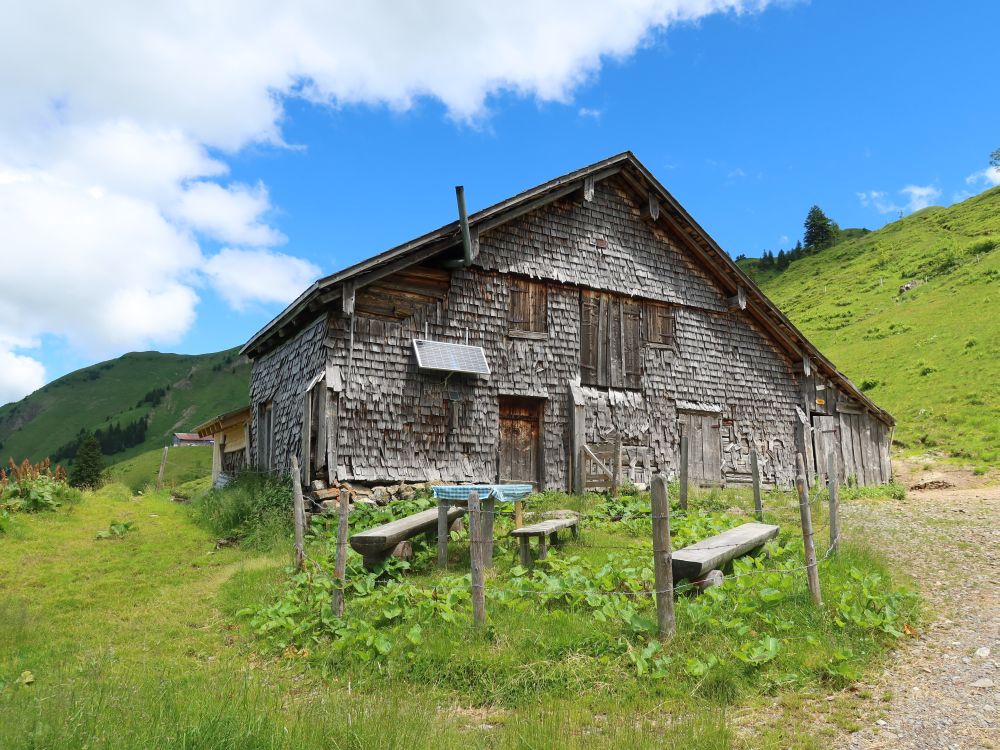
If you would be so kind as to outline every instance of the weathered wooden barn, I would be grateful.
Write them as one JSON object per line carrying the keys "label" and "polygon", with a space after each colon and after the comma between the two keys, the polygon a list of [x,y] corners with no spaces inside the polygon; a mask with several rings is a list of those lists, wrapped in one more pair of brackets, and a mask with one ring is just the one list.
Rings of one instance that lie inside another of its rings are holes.
{"label": "weathered wooden barn", "polygon": [[890,481],[889,446],[894,419],[857,388],[799,332],[631,153],[626,152],[547,182],[465,218],[462,193],[459,220],[314,283],[242,348],[252,360],[250,457],[260,469],[286,471],[292,454],[298,456],[306,477],[363,482],[418,481],[528,481],[547,488],[574,488],[584,485],[583,444],[621,442],[624,475],[643,483],[656,471],[677,474],[680,430],[688,434],[690,478],[704,485],[750,481],[750,445],[756,445],[765,482],[788,485],[793,479],[796,449],[802,450],[812,471],[825,476],[827,449],[834,446],[841,478],[869,484]]}

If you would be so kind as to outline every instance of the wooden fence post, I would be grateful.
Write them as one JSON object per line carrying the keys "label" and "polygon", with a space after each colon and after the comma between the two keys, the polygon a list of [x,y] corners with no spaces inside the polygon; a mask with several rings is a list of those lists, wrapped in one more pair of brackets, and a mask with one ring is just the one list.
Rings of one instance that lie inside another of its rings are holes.
{"label": "wooden fence post", "polygon": [[485,600],[483,546],[482,541],[483,527],[479,493],[473,490],[469,495],[468,502],[470,521],[469,526],[471,573],[471,593],[474,625],[479,626],[485,624]]}
{"label": "wooden fence post", "polygon": [[796,483],[799,496],[799,504],[803,538],[804,542],[806,568],[808,585],[815,606],[822,606],[822,602],[815,549],[814,547],[813,532],[805,466],[803,457],[801,453],[796,453],[797,469]]}
{"label": "wooden fence post", "polygon": [[688,442],[688,436],[682,431],[680,439],[680,459],[681,463],[680,468],[680,487],[679,502],[681,510],[687,510],[688,506],[688,457],[689,453]]}
{"label": "wooden fence post", "polygon": [[168,446],[164,446],[162,453],[161,460],[158,472],[156,484],[156,489],[158,490],[162,489],[164,475],[168,452]]}
{"label": "wooden fence post", "polygon": [[839,552],[839,537],[840,533],[839,520],[839,491],[836,462],[834,451],[830,449],[827,457],[828,479],[829,511],[830,545],[833,553]]}
{"label": "wooden fence post", "polygon": [[515,529],[523,528],[523,499],[514,500],[514,507]]}
{"label": "wooden fence post", "polygon": [[751,445],[750,454],[751,471],[752,475],[755,514],[758,522],[763,522],[763,512],[760,481],[760,475],[758,457],[755,445]]}
{"label": "wooden fence post", "polygon": [[447,561],[449,534],[449,528],[448,511],[450,506],[447,501],[443,499],[438,500],[437,547],[437,564],[439,568],[447,569]]}
{"label": "wooden fence post", "polygon": [[666,478],[660,473],[653,477],[651,491],[652,500],[653,540],[657,616],[659,636],[662,641],[669,639],[675,632],[675,621],[673,593],[672,558],[669,521],[669,502]]}
{"label": "wooden fence post", "polygon": [[304,567],[305,558],[304,543],[304,502],[300,480],[300,471],[297,457],[291,456],[291,473],[293,497],[294,539],[295,567],[301,571]]}
{"label": "wooden fence post", "polygon": [[481,540],[483,548],[483,559],[485,567],[492,567],[493,563],[494,532],[495,512],[495,499],[491,493],[487,497],[481,500],[482,528],[481,533]]}
{"label": "wooden fence post", "polygon": [[335,569],[334,575],[336,579],[331,601],[334,616],[343,617],[345,602],[346,566],[348,533],[350,492],[344,488],[339,491],[338,506],[338,529],[336,550]]}
{"label": "wooden fence post", "polygon": [[622,463],[621,458],[621,434],[617,432],[612,444],[613,455],[612,472],[610,493],[612,497],[617,497],[619,493]]}

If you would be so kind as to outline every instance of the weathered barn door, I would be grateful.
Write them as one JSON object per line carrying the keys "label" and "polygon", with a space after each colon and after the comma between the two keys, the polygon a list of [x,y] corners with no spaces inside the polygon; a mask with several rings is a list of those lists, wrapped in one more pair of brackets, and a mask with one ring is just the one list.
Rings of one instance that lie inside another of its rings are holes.
{"label": "weathered barn door", "polygon": [[530,399],[511,397],[500,397],[499,402],[499,481],[504,482],[529,483],[540,489],[541,465],[542,461],[540,436],[544,401],[537,399]]}
{"label": "weathered barn door", "polygon": [[688,477],[692,484],[708,486],[722,484],[721,431],[719,414],[706,413],[690,413],[682,412],[678,415],[682,431],[688,438]]}
{"label": "weathered barn door", "polygon": [[811,418],[813,446],[813,475],[821,477],[825,482],[828,478],[828,452],[832,450],[834,454],[835,464],[839,480],[843,481],[842,463],[839,457],[839,440],[837,432],[837,420],[835,416],[828,416],[813,414]]}

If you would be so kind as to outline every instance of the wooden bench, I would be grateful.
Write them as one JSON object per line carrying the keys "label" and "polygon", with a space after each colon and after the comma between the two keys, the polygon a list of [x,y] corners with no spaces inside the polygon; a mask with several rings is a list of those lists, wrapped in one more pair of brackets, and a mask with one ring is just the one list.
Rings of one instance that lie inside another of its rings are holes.
{"label": "wooden bench", "polygon": [[519,539],[520,545],[520,561],[522,566],[527,567],[531,566],[531,559],[529,542],[531,537],[537,537],[539,541],[539,559],[546,559],[548,543],[556,544],[559,530],[569,528],[574,538],[578,536],[578,516],[569,517],[557,518],[540,522],[511,531],[510,535]]}
{"label": "wooden bench", "polygon": [[[349,541],[352,548],[363,556],[366,569],[374,567],[386,559],[392,552],[396,545],[421,533],[430,533],[437,530],[439,509],[433,508],[358,533],[350,537]],[[447,511],[448,524],[464,515],[465,508],[453,507]]]}
{"label": "wooden bench", "polygon": [[674,580],[688,579],[693,580],[699,579],[711,570],[718,569],[733,559],[761,546],[778,535],[779,526],[759,523],[746,523],[673,552],[672,557],[672,568]]}

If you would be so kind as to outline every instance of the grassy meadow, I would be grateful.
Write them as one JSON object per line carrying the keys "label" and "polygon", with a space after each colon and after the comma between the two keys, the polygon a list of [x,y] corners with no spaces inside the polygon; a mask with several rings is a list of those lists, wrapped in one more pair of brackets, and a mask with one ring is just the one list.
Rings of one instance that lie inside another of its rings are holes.
{"label": "grassy meadow", "polygon": [[[175,490],[193,483],[196,489],[207,489],[209,483],[205,480],[211,474],[212,456],[212,446],[178,446],[168,448],[167,463],[164,470],[164,487]],[[113,465],[107,470],[110,481],[123,484],[134,491],[143,490],[155,482],[162,456],[162,449],[153,449]]]}
{"label": "grassy meadow", "polygon": [[[697,598],[683,593],[677,601],[678,635],[662,648],[651,630],[650,576],[648,498],[638,493],[615,500],[547,494],[530,499],[529,510],[572,506],[585,514],[580,540],[562,545],[529,572],[519,567],[513,545],[501,537],[510,519],[498,518],[495,564],[488,577],[488,626],[477,631],[469,622],[467,537],[460,533],[450,544],[449,571],[435,570],[432,550],[419,540],[412,563],[390,562],[379,585],[351,553],[345,621],[330,614],[331,523],[317,517],[308,534],[309,570],[291,572],[288,521],[271,517],[271,532],[252,543],[253,519],[284,500],[277,490],[263,496],[250,485],[204,495],[190,504],[174,503],[166,492],[134,493],[114,483],[52,513],[16,514],[0,538],[0,748],[366,748],[693,747],[822,747],[828,734],[857,727],[877,713],[880,697],[845,690],[852,680],[879,665],[899,629],[917,617],[913,597],[900,596],[877,555],[862,544],[848,544],[820,567],[827,605],[819,611],[810,604],[801,572],[748,574]],[[674,544],[683,544],[746,520],[749,492],[701,494],[687,515],[674,508]],[[744,559],[733,572],[797,567],[801,558],[794,506],[787,492],[767,495],[768,518],[782,523],[783,535],[762,557]],[[355,529],[413,509],[401,507],[354,513]],[[826,550],[821,494],[815,504],[818,549]],[[216,550],[216,539],[235,529],[245,542]],[[98,540],[97,532],[132,524],[122,535]],[[851,497],[851,502],[878,503],[868,489]]]}
{"label": "grassy meadow", "polygon": [[[929,207],[874,232],[840,242],[832,247],[796,261],[781,273],[759,272],[756,261],[742,262],[757,278],[763,290],[818,347],[865,392],[897,418],[896,447],[906,454],[934,453],[985,469],[1000,465],[1000,318],[995,312],[1000,304],[1000,188],[995,188],[950,207]],[[900,286],[915,279],[920,285],[900,295]]]}

